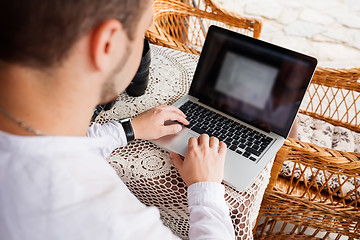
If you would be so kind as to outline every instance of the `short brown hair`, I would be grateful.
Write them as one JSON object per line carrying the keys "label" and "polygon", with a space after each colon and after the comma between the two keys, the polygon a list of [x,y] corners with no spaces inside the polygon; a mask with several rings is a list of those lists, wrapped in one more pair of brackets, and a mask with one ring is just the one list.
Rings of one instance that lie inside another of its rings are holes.
{"label": "short brown hair", "polygon": [[129,39],[133,39],[133,34],[137,28],[140,17],[145,7],[149,4],[149,0],[6,0],[0,2],[0,61],[11,63],[15,63],[31,67],[42,68],[50,67],[64,59],[75,42],[85,34],[90,32],[95,27],[102,22],[112,18],[119,19],[128,35]]}

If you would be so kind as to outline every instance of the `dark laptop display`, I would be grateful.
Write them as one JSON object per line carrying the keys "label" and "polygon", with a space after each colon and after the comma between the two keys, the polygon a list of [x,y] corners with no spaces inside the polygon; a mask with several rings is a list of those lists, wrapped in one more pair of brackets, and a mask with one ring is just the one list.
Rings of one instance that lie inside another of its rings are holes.
{"label": "dark laptop display", "polygon": [[212,37],[207,37],[204,46],[194,77],[189,94],[197,98],[203,103],[268,132],[272,131],[286,138],[303,97],[317,63],[317,59],[259,40],[255,41],[250,37],[222,29],[215,26],[211,26],[208,33]]}

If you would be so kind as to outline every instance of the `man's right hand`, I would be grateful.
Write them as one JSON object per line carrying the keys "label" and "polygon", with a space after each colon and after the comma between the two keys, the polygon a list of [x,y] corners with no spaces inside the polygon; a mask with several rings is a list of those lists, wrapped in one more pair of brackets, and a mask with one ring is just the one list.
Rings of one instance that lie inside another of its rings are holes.
{"label": "man's right hand", "polygon": [[226,152],[227,147],[225,143],[220,141],[215,137],[208,138],[210,137],[204,133],[198,138],[193,137],[189,139],[187,151],[186,156],[183,161],[177,153],[171,153],[171,157],[175,166],[178,170],[182,178],[185,182],[187,186],[191,185],[198,182],[216,182],[221,183],[223,177],[224,171],[224,167]]}

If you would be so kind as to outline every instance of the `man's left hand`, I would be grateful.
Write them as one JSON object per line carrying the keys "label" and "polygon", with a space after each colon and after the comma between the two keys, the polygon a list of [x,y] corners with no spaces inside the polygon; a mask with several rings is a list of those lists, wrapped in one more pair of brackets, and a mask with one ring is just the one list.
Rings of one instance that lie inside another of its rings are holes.
{"label": "man's left hand", "polygon": [[175,124],[166,126],[165,122],[169,120],[172,121],[177,121],[185,125],[189,124],[184,113],[174,106],[160,105],[144,112],[136,117],[132,121],[132,125],[135,135],[135,139],[152,140],[168,135],[175,134],[182,130],[182,126],[179,124]]}

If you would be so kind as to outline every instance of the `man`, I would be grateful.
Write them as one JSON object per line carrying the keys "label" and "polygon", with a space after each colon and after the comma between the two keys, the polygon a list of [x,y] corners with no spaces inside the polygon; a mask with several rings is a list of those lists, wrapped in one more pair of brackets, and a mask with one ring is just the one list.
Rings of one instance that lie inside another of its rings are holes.
{"label": "man", "polygon": [[[89,120],[96,105],[115,99],[128,85],[135,74],[141,57],[144,34],[151,21],[151,0],[115,0],[111,1],[91,0],[17,0],[9,1],[1,0],[0,5],[0,196],[0,239],[170,239],[177,238],[162,224],[157,208],[143,206],[130,192],[111,167],[104,159],[116,147],[123,146],[133,139],[153,139],[178,132],[181,125],[163,126],[166,120],[175,120],[188,125],[185,115],[175,107],[159,106],[136,117],[131,124],[114,121],[101,125],[95,124],[88,128]],[[177,154],[171,153],[174,164],[187,185],[190,216],[190,239],[234,239],[234,233],[227,206],[224,200],[224,189],[221,184],[226,150],[225,144],[213,138],[203,135],[189,140],[188,152],[184,162]]]}

